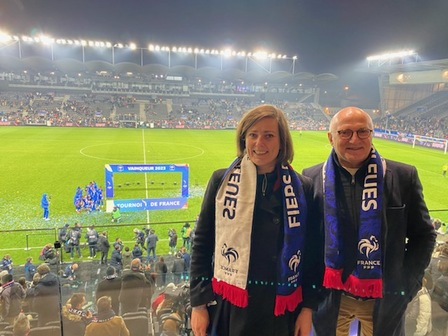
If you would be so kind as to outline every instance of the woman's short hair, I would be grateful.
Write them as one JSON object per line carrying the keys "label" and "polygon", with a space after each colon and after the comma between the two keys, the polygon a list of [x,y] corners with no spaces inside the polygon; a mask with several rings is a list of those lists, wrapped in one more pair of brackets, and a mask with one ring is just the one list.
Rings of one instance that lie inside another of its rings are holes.
{"label": "woman's short hair", "polygon": [[277,163],[280,163],[284,165],[291,163],[293,160],[294,154],[292,138],[289,129],[288,123],[283,111],[273,105],[263,104],[252,109],[245,113],[239,123],[237,129],[237,156],[242,158],[246,153],[246,145],[245,140],[248,129],[263,118],[272,118],[277,121],[280,140],[280,151],[277,158]]}
{"label": "woman's short hair", "polygon": [[98,313],[104,313],[110,311],[111,307],[112,307],[111,302],[112,302],[110,297],[108,296],[101,296],[97,301],[97,309]]}

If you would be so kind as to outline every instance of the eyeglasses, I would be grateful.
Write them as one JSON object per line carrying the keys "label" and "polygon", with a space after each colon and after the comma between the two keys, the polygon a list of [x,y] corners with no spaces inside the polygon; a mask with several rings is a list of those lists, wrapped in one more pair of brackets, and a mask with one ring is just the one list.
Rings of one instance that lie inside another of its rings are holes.
{"label": "eyeglasses", "polygon": [[372,130],[370,129],[360,129],[356,131],[354,131],[350,129],[345,129],[347,130],[341,130],[337,131],[337,132],[341,139],[348,140],[350,140],[355,132],[356,133],[357,133],[358,138],[361,139],[366,139],[369,137],[372,132]]}

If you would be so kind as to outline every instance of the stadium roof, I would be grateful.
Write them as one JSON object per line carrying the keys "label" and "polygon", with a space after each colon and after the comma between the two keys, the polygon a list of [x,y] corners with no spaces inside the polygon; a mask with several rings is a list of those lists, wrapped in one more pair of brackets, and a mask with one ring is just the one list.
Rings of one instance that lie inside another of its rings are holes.
{"label": "stadium roof", "polygon": [[232,81],[242,81],[252,83],[260,83],[264,82],[284,84],[295,84],[317,82],[326,82],[333,81],[338,79],[336,75],[330,73],[316,74],[305,72],[292,73],[285,71],[276,71],[270,73],[262,69],[256,70],[252,70],[247,72],[235,68],[222,70],[215,67],[209,67],[195,68],[191,66],[183,65],[178,65],[170,67],[160,64],[149,64],[142,66],[138,64],[130,62],[124,62],[113,64],[109,62],[100,60],[83,62],[73,59],[61,59],[53,61],[47,58],[35,56],[20,59],[16,57],[8,55],[0,55],[0,71],[11,72],[20,72],[27,71],[37,73],[47,73],[52,72],[63,75],[76,75],[80,73],[95,73],[101,71],[106,71],[117,75],[130,73],[137,74],[150,74],[169,76],[178,76],[190,79],[198,78],[213,81],[219,80]]}
{"label": "stadium roof", "polygon": [[367,72],[376,73],[385,73],[402,72],[417,71],[440,70],[448,70],[448,59],[439,59],[441,60],[421,61],[412,62],[404,63],[386,63],[378,65],[374,64],[371,65],[367,68]]}

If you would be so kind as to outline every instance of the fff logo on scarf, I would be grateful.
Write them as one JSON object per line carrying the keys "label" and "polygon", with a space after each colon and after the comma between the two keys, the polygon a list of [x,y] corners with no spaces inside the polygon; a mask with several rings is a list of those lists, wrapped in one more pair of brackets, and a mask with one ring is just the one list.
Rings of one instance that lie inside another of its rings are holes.
{"label": "fff logo on scarf", "polygon": [[221,254],[227,261],[227,266],[221,265],[220,266],[221,270],[227,275],[237,274],[238,273],[238,269],[233,268],[229,266],[231,262],[232,263],[238,260],[239,256],[239,255],[238,251],[234,248],[233,247],[229,247],[224,243],[221,249]]}
{"label": "fff logo on scarf", "polygon": [[[379,245],[378,240],[373,234],[368,240],[367,238],[361,239],[358,243],[358,249],[361,255],[365,255],[368,259],[371,253],[378,250],[379,249]],[[380,266],[380,261],[378,260],[358,260],[358,265],[362,265],[364,269],[372,269],[376,266]]]}

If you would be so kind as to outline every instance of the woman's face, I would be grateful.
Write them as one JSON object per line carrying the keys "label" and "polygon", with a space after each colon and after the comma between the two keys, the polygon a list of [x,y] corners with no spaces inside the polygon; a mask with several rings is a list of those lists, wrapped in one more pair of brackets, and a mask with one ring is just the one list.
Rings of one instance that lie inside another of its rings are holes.
{"label": "woman's face", "polygon": [[275,169],[276,160],[280,150],[280,138],[279,134],[278,123],[276,119],[267,117],[262,119],[254,124],[251,128],[249,128],[246,134],[245,140],[247,153],[250,159],[257,167],[257,174],[263,174],[271,172]]}

